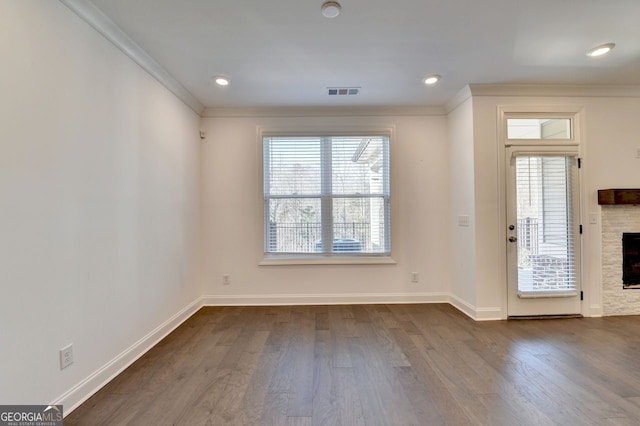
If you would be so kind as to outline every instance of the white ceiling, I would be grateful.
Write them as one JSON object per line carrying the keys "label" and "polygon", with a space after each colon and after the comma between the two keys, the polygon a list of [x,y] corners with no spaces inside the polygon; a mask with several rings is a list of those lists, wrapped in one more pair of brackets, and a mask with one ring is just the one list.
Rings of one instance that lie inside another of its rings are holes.
{"label": "white ceiling", "polygon": [[[342,12],[337,18],[327,19],[320,14],[321,0],[91,0],[97,7],[206,107],[321,106],[441,106],[467,84],[496,83],[591,84],[640,85],[640,0],[341,0]],[[613,41],[617,46],[608,56],[591,59],[584,54],[587,48]],[[362,88],[358,96],[328,96],[325,89],[330,86],[353,86]],[[441,74],[443,80],[435,87],[425,87],[420,80],[429,73]],[[222,89],[212,82],[212,76],[219,74],[231,77],[231,85]]]}

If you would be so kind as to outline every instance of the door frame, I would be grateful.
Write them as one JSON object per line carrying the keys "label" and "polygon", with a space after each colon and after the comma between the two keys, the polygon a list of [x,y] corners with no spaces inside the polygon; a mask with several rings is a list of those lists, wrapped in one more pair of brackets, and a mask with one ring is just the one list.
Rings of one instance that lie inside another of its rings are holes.
{"label": "door frame", "polygon": [[[496,121],[498,180],[498,202],[500,207],[498,211],[498,236],[499,252],[503,266],[500,271],[501,293],[501,318],[508,319],[508,290],[507,233],[507,208],[506,153],[509,146],[521,145],[525,146],[530,145],[556,147],[576,147],[578,151],[578,158],[582,158],[584,150],[583,141],[584,127],[584,107],[580,105],[548,105],[532,104],[528,105],[497,105]],[[571,139],[532,140],[528,139],[507,140],[507,118],[571,118]],[[585,184],[581,167],[578,171],[578,188],[576,194],[579,199],[579,208],[578,219],[583,225],[584,203],[583,189]],[[583,283],[584,256],[583,239],[579,238],[580,250],[579,268],[578,272],[580,283]],[[582,285],[581,315],[585,315],[588,286]]]}
{"label": "door frame", "polygon": [[521,156],[546,157],[564,157],[571,160],[571,184],[570,189],[571,193],[572,229],[573,227],[572,239],[574,246],[574,259],[576,287],[574,291],[566,291],[555,294],[549,293],[530,294],[526,296],[519,295],[517,289],[517,279],[510,274],[519,275],[517,271],[517,261],[518,245],[512,242],[505,242],[507,249],[507,291],[508,295],[507,306],[508,317],[547,315],[572,315],[581,314],[582,306],[579,296],[582,290],[581,269],[582,260],[581,253],[581,237],[579,232],[580,220],[580,180],[578,164],[578,146],[520,146],[511,146],[506,149],[505,163],[507,171],[506,178],[506,207],[507,211],[506,215],[508,225],[516,224],[515,220],[517,216],[515,202],[516,195],[514,162],[516,158]]}

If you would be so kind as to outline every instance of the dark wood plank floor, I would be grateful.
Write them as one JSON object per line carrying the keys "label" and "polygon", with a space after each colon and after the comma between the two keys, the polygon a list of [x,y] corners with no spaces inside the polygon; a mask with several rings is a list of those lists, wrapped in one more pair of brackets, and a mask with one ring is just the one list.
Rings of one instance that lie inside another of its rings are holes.
{"label": "dark wood plank floor", "polygon": [[355,305],[349,306],[232,307],[202,309],[148,353],[65,419],[65,425],[445,425],[640,425],[640,317],[474,322],[448,305]]}

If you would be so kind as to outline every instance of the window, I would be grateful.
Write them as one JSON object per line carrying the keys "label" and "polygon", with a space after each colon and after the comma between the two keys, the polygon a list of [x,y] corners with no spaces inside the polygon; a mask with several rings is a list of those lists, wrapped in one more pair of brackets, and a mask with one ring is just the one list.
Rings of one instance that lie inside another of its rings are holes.
{"label": "window", "polygon": [[571,139],[571,118],[507,118],[507,139]]}
{"label": "window", "polygon": [[264,220],[264,250],[266,255],[344,256],[373,255],[390,255],[390,215],[389,136],[271,136],[263,138]]}
{"label": "window", "polygon": [[534,294],[542,292],[575,292],[577,287],[575,258],[576,254],[576,229],[573,198],[576,185],[576,158],[569,155],[528,155],[518,155],[514,159],[516,185],[518,244],[518,289],[520,294]]}

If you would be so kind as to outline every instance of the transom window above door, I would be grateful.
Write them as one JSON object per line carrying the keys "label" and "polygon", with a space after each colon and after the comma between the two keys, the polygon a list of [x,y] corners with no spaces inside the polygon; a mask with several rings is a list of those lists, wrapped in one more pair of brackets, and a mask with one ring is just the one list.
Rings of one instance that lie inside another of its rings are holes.
{"label": "transom window above door", "polygon": [[543,139],[550,139],[567,140],[572,138],[572,122],[570,118],[507,118],[507,139],[526,139],[530,140]]}
{"label": "transom window above door", "polygon": [[266,256],[344,257],[359,256],[389,256],[391,251],[390,236],[390,182],[389,135],[365,135],[360,136],[263,136],[264,227],[264,251]]}

